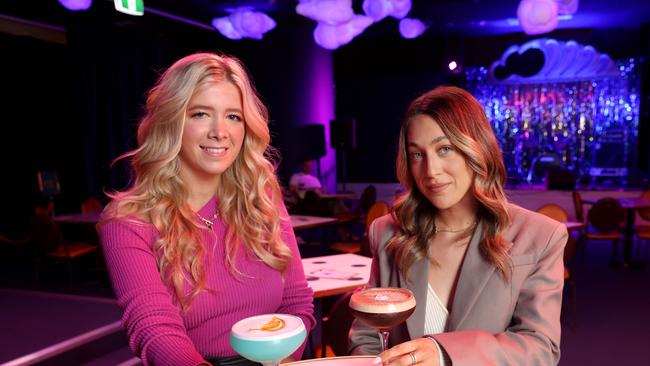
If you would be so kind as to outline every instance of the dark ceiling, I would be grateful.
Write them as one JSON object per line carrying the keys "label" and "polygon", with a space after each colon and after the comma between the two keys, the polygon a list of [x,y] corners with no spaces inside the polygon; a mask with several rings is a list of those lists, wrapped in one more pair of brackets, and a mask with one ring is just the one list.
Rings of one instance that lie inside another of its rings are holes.
{"label": "dark ceiling", "polygon": [[[413,0],[413,7],[408,17],[421,19],[428,25],[431,31],[457,31],[470,35],[500,34],[520,32],[520,27],[516,19],[516,10],[519,0]],[[146,9],[157,10],[209,26],[212,18],[228,14],[226,9],[242,6],[249,6],[266,13],[278,21],[279,27],[283,18],[290,16],[297,16],[295,12],[296,0],[144,0],[146,17]],[[650,0],[580,0],[578,12],[569,19],[560,19],[559,28],[609,28],[613,27],[634,28],[644,23],[650,23]],[[62,26],[66,11],[56,0],[29,1],[25,0],[1,0],[0,5],[0,15],[16,17]],[[112,0],[94,0],[93,6],[111,6]],[[356,12],[361,13],[362,0],[353,0]]]}

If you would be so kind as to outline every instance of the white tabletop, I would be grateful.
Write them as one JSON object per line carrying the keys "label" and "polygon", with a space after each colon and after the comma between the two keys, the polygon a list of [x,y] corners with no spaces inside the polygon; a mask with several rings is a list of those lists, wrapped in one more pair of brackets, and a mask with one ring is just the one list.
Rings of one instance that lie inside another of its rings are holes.
{"label": "white tabletop", "polygon": [[308,258],[302,259],[305,275],[311,288],[314,290],[314,298],[317,298],[340,294],[344,293],[367,284],[369,279],[372,259],[367,257],[354,254],[339,254],[335,255]]}
{"label": "white tabletop", "polygon": [[336,223],[338,220],[333,217],[322,217],[302,215],[290,215],[291,220],[292,224],[294,230],[298,230],[318,227]]}

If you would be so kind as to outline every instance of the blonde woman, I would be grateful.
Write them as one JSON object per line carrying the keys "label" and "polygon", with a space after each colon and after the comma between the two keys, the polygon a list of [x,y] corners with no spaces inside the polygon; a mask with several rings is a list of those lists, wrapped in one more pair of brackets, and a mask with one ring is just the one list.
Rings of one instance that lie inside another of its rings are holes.
{"label": "blonde woman", "polygon": [[[563,249],[567,239],[567,231],[563,224],[508,203],[504,194],[505,169],[495,137],[480,105],[468,92],[456,87],[439,87],[421,96],[411,103],[401,127],[397,161],[397,176],[407,191],[396,200],[391,214],[376,220],[370,228],[370,241],[374,257],[370,285],[377,287],[402,287],[410,289],[415,294],[417,305],[414,315],[391,332],[390,343],[394,346],[379,355],[385,365],[556,365],[559,360],[561,298],[563,286]],[[358,354],[377,354],[380,350],[378,333],[356,320],[351,331],[351,351]]]}
{"label": "blonde woman", "polygon": [[[266,110],[256,93],[243,66],[235,59],[207,53],[186,56],[171,66],[149,92],[145,115],[138,128],[138,148],[122,156],[131,158],[135,179],[129,190],[115,193],[103,216],[99,230],[108,268],[132,349],[146,365],[244,365],[253,364],[237,356],[228,343],[230,327],[237,321],[251,315],[280,312],[300,316],[309,331],[314,325],[311,289],[307,286],[296,243],[272,164],[267,157],[270,137]],[[300,358],[302,347],[292,357]]]}

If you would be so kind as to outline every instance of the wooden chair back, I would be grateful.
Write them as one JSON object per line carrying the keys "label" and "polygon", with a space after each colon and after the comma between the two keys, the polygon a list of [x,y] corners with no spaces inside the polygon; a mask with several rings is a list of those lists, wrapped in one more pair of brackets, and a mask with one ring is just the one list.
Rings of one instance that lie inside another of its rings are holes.
{"label": "wooden chair back", "polygon": [[374,220],[389,213],[390,210],[387,203],[383,201],[378,201],[370,207],[366,218],[365,229],[365,235],[367,235],[370,226]]}
{"label": "wooden chair back", "polygon": [[588,213],[588,221],[591,226],[598,231],[605,232],[617,231],[620,227],[625,218],[625,210],[617,200],[613,198],[602,198],[595,203]]}
{"label": "wooden chair back", "polygon": [[[650,221],[650,208],[642,208],[637,210],[638,214],[639,212],[640,217],[647,221]],[[642,193],[641,198],[648,199],[650,199],[650,189],[649,189],[647,190],[646,190]]]}
{"label": "wooden chair back", "polygon": [[555,220],[560,222],[564,222],[568,221],[568,214],[566,210],[559,205],[554,203],[550,203],[542,206],[543,207],[538,208],[537,212],[542,214]]}
{"label": "wooden chair back", "polygon": [[574,190],[572,193],[573,202],[575,211],[576,221],[581,222],[585,222],[584,217],[583,205],[582,198],[579,192]]}
{"label": "wooden chair back", "polygon": [[369,230],[370,226],[374,220],[389,213],[390,209],[387,203],[383,201],[377,201],[369,210],[366,219],[364,234],[360,246],[360,254],[368,257],[372,257],[368,239]]}

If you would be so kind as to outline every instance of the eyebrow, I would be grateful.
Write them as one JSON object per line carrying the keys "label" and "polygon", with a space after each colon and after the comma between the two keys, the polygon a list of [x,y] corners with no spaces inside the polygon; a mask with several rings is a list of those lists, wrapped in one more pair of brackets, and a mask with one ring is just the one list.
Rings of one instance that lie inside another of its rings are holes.
{"label": "eyebrow", "polygon": [[[198,105],[192,105],[188,106],[187,111],[201,109],[206,110],[214,110],[214,108],[210,106],[205,105],[201,105],[197,104]],[[243,114],[243,111],[241,109],[237,108],[232,108],[225,110],[228,112],[236,112],[242,114]]]}
{"label": "eyebrow", "polygon": [[[436,144],[437,143],[441,141],[447,139],[448,141],[448,137],[444,135],[442,135],[431,140],[430,145]],[[409,142],[408,145],[408,146],[419,147],[419,145],[413,142]]]}
{"label": "eyebrow", "polygon": [[207,109],[212,110],[213,108],[209,106],[196,104],[197,105],[192,105],[188,106],[187,110],[202,109]]}

